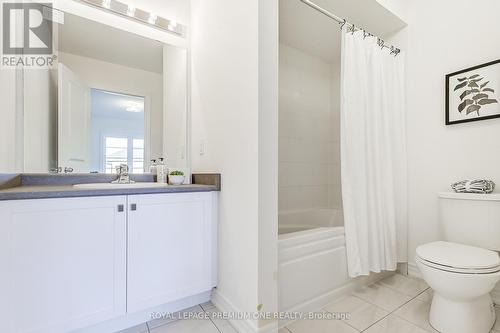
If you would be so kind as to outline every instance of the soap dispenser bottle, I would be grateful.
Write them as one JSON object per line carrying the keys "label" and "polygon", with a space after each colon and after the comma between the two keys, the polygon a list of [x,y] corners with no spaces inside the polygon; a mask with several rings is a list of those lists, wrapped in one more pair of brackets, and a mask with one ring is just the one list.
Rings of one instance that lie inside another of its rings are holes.
{"label": "soap dispenser bottle", "polygon": [[157,173],[157,164],[156,159],[152,159],[150,165],[150,172],[151,174],[156,175]]}
{"label": "soap dispenser bottle", "polygon": [[157,182],[160,183],[167,183],[168,170],[164,162],[164,158],[159,158],[159,161],[157,165]]}

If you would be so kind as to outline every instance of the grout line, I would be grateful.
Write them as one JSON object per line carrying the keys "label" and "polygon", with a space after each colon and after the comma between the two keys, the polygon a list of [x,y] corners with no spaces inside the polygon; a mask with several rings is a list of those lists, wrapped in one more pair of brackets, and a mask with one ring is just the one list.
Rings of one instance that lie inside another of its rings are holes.
{"label": "grout line", "polygon": [[[406,294],[398,290],[391,286],[380,283],[380,286],[388,288],[401,294],[405,295],[409,297],[413,297],[413,296]],[[428,290],[430,288],[429,286],[424,290],[419,292],[415,297],[417,297],[421,294]],[[375,283],[379,283],[381,281],[379,281]]]}
{"label": "grout line", "polygon": [[[359,332],[361,332],[360,330],[350,324],[349,323],[347,320],[340,320],[341,323],[343,323]],[[324,311],[331,314],[335,314],[331,312],[326,310],[322,310]],[[286,329],[289,330],[291,332],[288,328]]]}
{"label": "grout line", "polygon": [[[377,323],[391,315],[394,315],[403,320],[409,323],[426,331],[428,330],[426,329],[425,329],[397,315],[395,312],[407,304],[414,300],[419,296],[427,291],[430,287],[428,287],[423,291],[412,297],[394,289],[390,287],[380,284],[380,286],[387,288],[393,291],[398,293],[412,298],[401,305],[392,311],[390,311],[387,315],[382,318],[378,320],[362,331],[360,332],[364,332]],[[364,299],[353,294],[351,296],[355,297],[375,306],[383,310],[388,311],[371,302]],[[377,281],[365,287],[367,287],[377,283],[381,281]],[[435,332],[430,332],[433,333]]]}
{"label": "grout line", "polygon": [[429,330],[418,325],[400,316],[396,314],[393,315],[400,319],[410,324],[419,328],[424,331],[431,333],[440,333],[437,331],[429,331]]}
{"label": "grout line", "polygon": [[[402,320],[429,333],[436,333],[433,331],[428,331],[428,329],[414,323],[394,313],[412,301],[417,300],[421,302],[428,303],[422,300],[419,300],[416,298],[428,291],[431,287],[428,287],[414,296],[411,296],[383,284],[378,285],[382,287],[397,293],[404,296],[409,297],[409,299],[391,311],[385,309],[370,301],[360,297],[354,294],[354,292],[344,297],[354,297],[375,307],[388,312],[386,315],[374,322],[369,326],[361,331],[351,325],[346,321],[344,321],[345,324],[359,332],[364,332],[366,331],[376,324],[392,315],[396,316],[397,318]],[[379,283],[381,281],[377,281],[363,287],[364,288],[368,287],[375,284]],[[289,332],[292,333],[294,332],[287,327],[283,327]],[[324,309],[321,310],[331,313],[331,312]],[[342,299],[332,302],[334,303],[341,300]],[[492,333],[498,333],[493,331]]]}
{"label": "grout line", "polygon": [[[219,328],[215,323],[211,317],[212,316],[209,316],[209,320],[213,325],[219,333],[223,333],[222,332]],[[208,310],[210,310],[217,307],[213,306],[213,307],[209,309],[205,309],[204,306],[203,307],[201,303],[200,305],[199,305],[204,313],[209,313]]]}
{"label": "grout line", "polygon": [[427,288],[426,289],[415,296],[414,299],[418,299],[416,298],[418,297],[426,292],[431,288],[429,287]]}
{"label": "grout line", "polygon": [[[362,301],[386,312],[387,312],[387,314],[373,323],[365,329],[364,330],[360,330],[348,323],[350,322],[346,321],[341,321],[343,322],[354,329],[359,332],[363,332],[367,330],[372,326],[392,314],[392,312],[388,312],[390,311],[384,309],[377,305],[367,301],[355,295],[351,294],[346,297],[353,297],[358,299]],[[325,311],[333,314],[333,313],[327,310],[323,310]],[[341,300],[340,298],[339,302]]]}
{"label": "grout line", "polygon": [[[395,313],[398,310],[404,306],[412,301],[416,300],[421,301],[417,299],[417,297],[426,292],[430,287],[426,288],[426,289],[415,296],[408,301],[397,308],[388,315],[390,315],[392,314],[400,319],[405,321],[410,324],[430,333],[434,333],[436,332],[428,331],[427,329],[420,326],[402,317]],[[428,302],[420,301],[426,303]]]}
{"label": "grout line", "polygon": [[359,332],[364,332],[366,331],[379,322],[385,319],[394,313],[390,312],[389,313],[380,319],[373,323],[365,329]]}
{"label": "grout line", "polygon": [[219,333],[223,333],[222,332],[212,319],[213,318],[209,318],[209,320]]}
{"label": "grout line", "polygon": [[[392,312],[383,308],[376,304],[370,301],[353,294],[352,296],[362,300],[363,301],[375,306],[383,310],[387,311],[391,313],[399,309],[399,308],[403,306],[412,300],[414,299],[411,299],[407,301],[400,306],[398,307],[394,310]],[[403,294],[399,292],[396,292],[404,296],[410,297],[410,296]],[[391,291],[395,291],[389,288],[387,289],[390,289]]]}

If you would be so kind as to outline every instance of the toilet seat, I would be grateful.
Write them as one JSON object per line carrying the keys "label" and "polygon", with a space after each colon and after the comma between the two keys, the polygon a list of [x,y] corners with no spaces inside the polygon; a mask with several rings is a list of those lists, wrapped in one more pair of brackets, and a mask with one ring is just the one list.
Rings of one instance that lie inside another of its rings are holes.
{"label": "toilet seat", "polygon": [[467,274],[491,274],[500,272],[500,266],[498,267],[487,269],[471,269],[457,268],[441,265],[427,261],[426,261],[422,259],[417,256],[417,261],[426,266],[443,271],[452,272],[450,273]]}
{"label": "toilet seat", "polygon": [[490,274],[500,272],[500,258],[496,252],[476,247],[461,244],[439,241],[419,246],[416,251],[416,259],[422,264],[435,269],[461,274]]}

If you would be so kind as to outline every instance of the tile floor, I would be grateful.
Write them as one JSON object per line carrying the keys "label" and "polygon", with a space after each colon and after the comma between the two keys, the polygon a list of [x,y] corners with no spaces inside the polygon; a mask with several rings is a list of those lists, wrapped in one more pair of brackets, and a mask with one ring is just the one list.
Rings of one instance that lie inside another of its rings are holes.
{"label": "tile floor", "polygon": [[[116,333],[238,333],[230,324],[229,322],[221,319],[209,319],[205,320],[185,319],[179,320],[155,320]],[[195,312],[193,313],[202,312],[211,313],[220,311],[210,302],[208,302],[183,311],[184,312]]]}
{"label": "tile floor", "polygon": [[[320,310],[326,312],[350,313],[350,318],[346,320],[306,320],[294,322],[279,330],[279,333],[356,333],[360,332],[369,333],[431,333],[438,332],[429,325],[428,316],[432,292],[424,281],[396,274],[359,290],[348,296],[344,297]],[[238,333],[227,321],[215,320],[189,320],[165,321],[157,320],[118,333]],[[197,312],[202,311],[208,312],[220,311],[210,302],[185,311]],[[493,328],[492,333],[500,333],[500,319]],[[500,318],[500,306],[496,306],[497,316]]]}

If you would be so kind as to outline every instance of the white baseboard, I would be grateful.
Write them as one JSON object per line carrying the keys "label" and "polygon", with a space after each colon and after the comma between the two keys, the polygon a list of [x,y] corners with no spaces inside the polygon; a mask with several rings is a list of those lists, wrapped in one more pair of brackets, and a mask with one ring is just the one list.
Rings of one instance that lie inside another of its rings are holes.
{"label": "white baseboard", "polygon": [[406,262],[402,263],[398,263],[397,265],[397,269],[396,272],[402,275],[407,276],[408,276],[408,263]]}
{"label": "white baseboard", "polygon": [[[250,319],[229,319],[229,321],[234,328],[240,333],[265,333],[276,332],[278,327],[278,321],[271,322],[261,327],[257,327],[256,322]],[[221,311],[228,313],[242,313],[242,311],[235,306],[224,296],[216,289],[213,290],[211,302]]]}
{"label": "white baseboard", "polygon": [[422,279],[422,277],[421,273],[416,264],[417,263],[409,262],[408,265],[408,276],[416,278]]}
{"label": "white baseboard", "polygon": [[170,303],[165,304],[145,310],[130,314],[125,315],[121,317],[100,323],[94,326],[84,328],[72,331],[70,333],[102,333],[117,332],[144,323],[153,319],[152,316],[154,314],[173,313],[201,304],[210,300],[211,290],[195,295]]}

